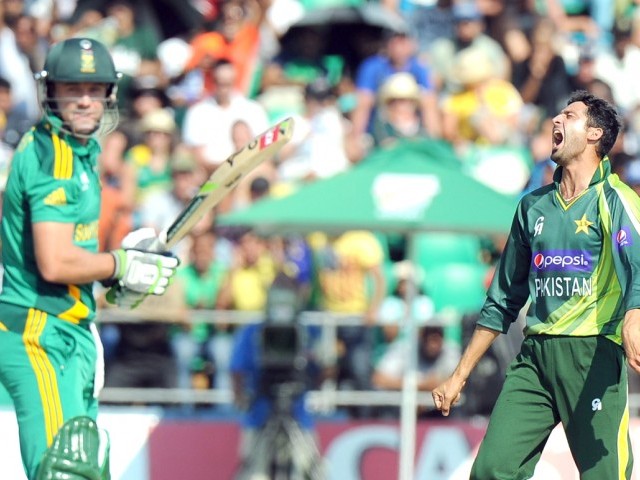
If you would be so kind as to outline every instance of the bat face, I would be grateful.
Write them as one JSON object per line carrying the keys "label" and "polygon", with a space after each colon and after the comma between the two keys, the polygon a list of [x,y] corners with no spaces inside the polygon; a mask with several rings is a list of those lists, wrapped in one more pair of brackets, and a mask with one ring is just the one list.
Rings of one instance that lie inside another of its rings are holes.
{"label": "bat face", "polygon": [[292,118],[287,118],[255,138],[246,146],[229,157],[218,167],[201,187],[199,191],[186,207],[166,230],[159,235],[159,243],[154,250],[165,251],[172,247],[187,234],[193,227],[208,211],[214,207],[251,171],[264,161],[272,157],[292,138],[294,123]]}

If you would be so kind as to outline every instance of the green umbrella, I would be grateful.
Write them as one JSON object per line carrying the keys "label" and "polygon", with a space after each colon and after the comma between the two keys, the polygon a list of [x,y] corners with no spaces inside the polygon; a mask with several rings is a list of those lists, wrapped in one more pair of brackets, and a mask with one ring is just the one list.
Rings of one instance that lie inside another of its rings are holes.
{"label": "green umbrella", "polygon": [[518,198],[506,196],[493,190],[464,173],[452,150],[439,141],[404,142],[394,148],[379,150],[348,171],[325,180],[319,180],[308,184],[286,197],[259,201],[246,209],[219,217],[219,225],[238,225],[251,226],[261,232],[300,232],[317,230],[338,231],[360,229],[397,232],[438,231],[484,234],[504,233],[508,231]]}

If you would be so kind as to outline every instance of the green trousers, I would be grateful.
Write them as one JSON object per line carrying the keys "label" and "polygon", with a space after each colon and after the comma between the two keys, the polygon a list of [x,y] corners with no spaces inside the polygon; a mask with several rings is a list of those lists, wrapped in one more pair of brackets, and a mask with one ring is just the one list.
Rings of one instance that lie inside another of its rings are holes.
{"label": "green trousers", "polygon": [[87,325],[75,325],[35,309],[8,309],[4,308],[0,315],[0,381],[9,393],[14,403],[19,429],[21,455],[27,477],[33,479],[43,454],[51,444],[57,432],[66,421],[77,416],[88,416],[96,420],[98,405],[93,392],[97,350],[94,338]]}
{"label": "green trousers", "polygon": [[552,431],[557,424],[562,423],[572,455],[579,471],[581,480],[622,480],[631,478],[633,459],[628,428],[629,421],[627,369],[623,348],[603,337],[530,336],[525,339],[520,353],[509,367],[503,389],[496,403],[484,438],[473,466],[471,480],[524,480],[532,477],[535,466]]}

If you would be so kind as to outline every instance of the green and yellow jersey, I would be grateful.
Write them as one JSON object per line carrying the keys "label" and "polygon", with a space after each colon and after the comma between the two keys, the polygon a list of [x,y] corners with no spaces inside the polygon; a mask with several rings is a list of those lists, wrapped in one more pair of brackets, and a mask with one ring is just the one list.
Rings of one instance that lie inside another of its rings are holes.
{"label": "green and yellow jersey", "polygon": [[48,123],[41,122],[24,135],[14,155],[4,197],[1,229],[2,257],[4,268],[3,290],[0,294],[0,307],[3,311],[3,321],[7,321],[11,311],[22,318],[27,317],[20,310],[33,308],[75,323],[93,319],[95,315],[95,300],[92,292],[93,284],[69,285],[56,284],[45,281],[39,273],[35,257],[32,224],[40,222],[58,222],[75,224],[73,244],[93,252],[98,252],[98,224],[100,209],[100,184],[97,163],[100,148],[96,140],[90,139],[85,146],[72,137],[56,133]]}
{"label": "green and yellow jersey", "polygon": [[478,324],[505,333],[529,298],[531,302],[526,318],[525,335],[558,335],[583,336],[604,335],[620,345],[622,321],[627,310],[640,307],[640,217],[640,198],[611,171],[610,162],[605,158],[594,175],[588,188],[575,199],[565,203],[558,191],[562,167],[556,170],[553,183],[528,194],[522,198],[517,209],[506,246],[492,282]]}

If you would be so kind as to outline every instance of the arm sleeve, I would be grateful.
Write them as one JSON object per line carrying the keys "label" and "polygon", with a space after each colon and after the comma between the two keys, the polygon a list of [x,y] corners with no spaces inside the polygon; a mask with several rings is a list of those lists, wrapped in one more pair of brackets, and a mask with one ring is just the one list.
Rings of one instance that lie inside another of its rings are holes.
{"label": "arm sleeve", "polygon": [[529,294],[528,281],[531,258],[531,250],[525,234],[525,223],[524,208],[521,202],[515,215],[507,242],[488,292],[487,299],[482,309],[478,325],[494,330],[506,333],[512,323],[516,320],[521,309],[527,301]]}
{"label": "arm sleeve", "polygon": [[640,284],[637,280],[640,276],[640,238],[640,198],[632,191],[618,191],[621,207],[613,209],[612,228],[611,234],[612,256],[617,275],[620,280],[622,290],[624,307],[625,311],[636,308],[640,308]]}
{"label": "arm sleeve", "polygon": [[67,179],[58,179],[51,173],[47,167],[48,162],[44,161],[42,163],[34,161],[32,165],[39,168],[29,168],[27,173],[23,178],[27,200],[32,217],[31,222],[47,222],[74,223],[77,218],[77,214],[79,198],[79,190],[73,178]]}
{"label": "arm sleeve", "polygon": [[358,90],[363,90],[375,95],[378,89],[377,81],[378,77],[376,72],[377,68],[377,57],[373,57],[368,59],[364,60],[357,72],[355,85]]}
{"label": "arm sleeve", "polygon": [[431,73],[429,69],[420,63],[416,60],[414,60],[411,69],[411,73],[415,78],[422,91],[433,91],[433,86],[431,80]]}

